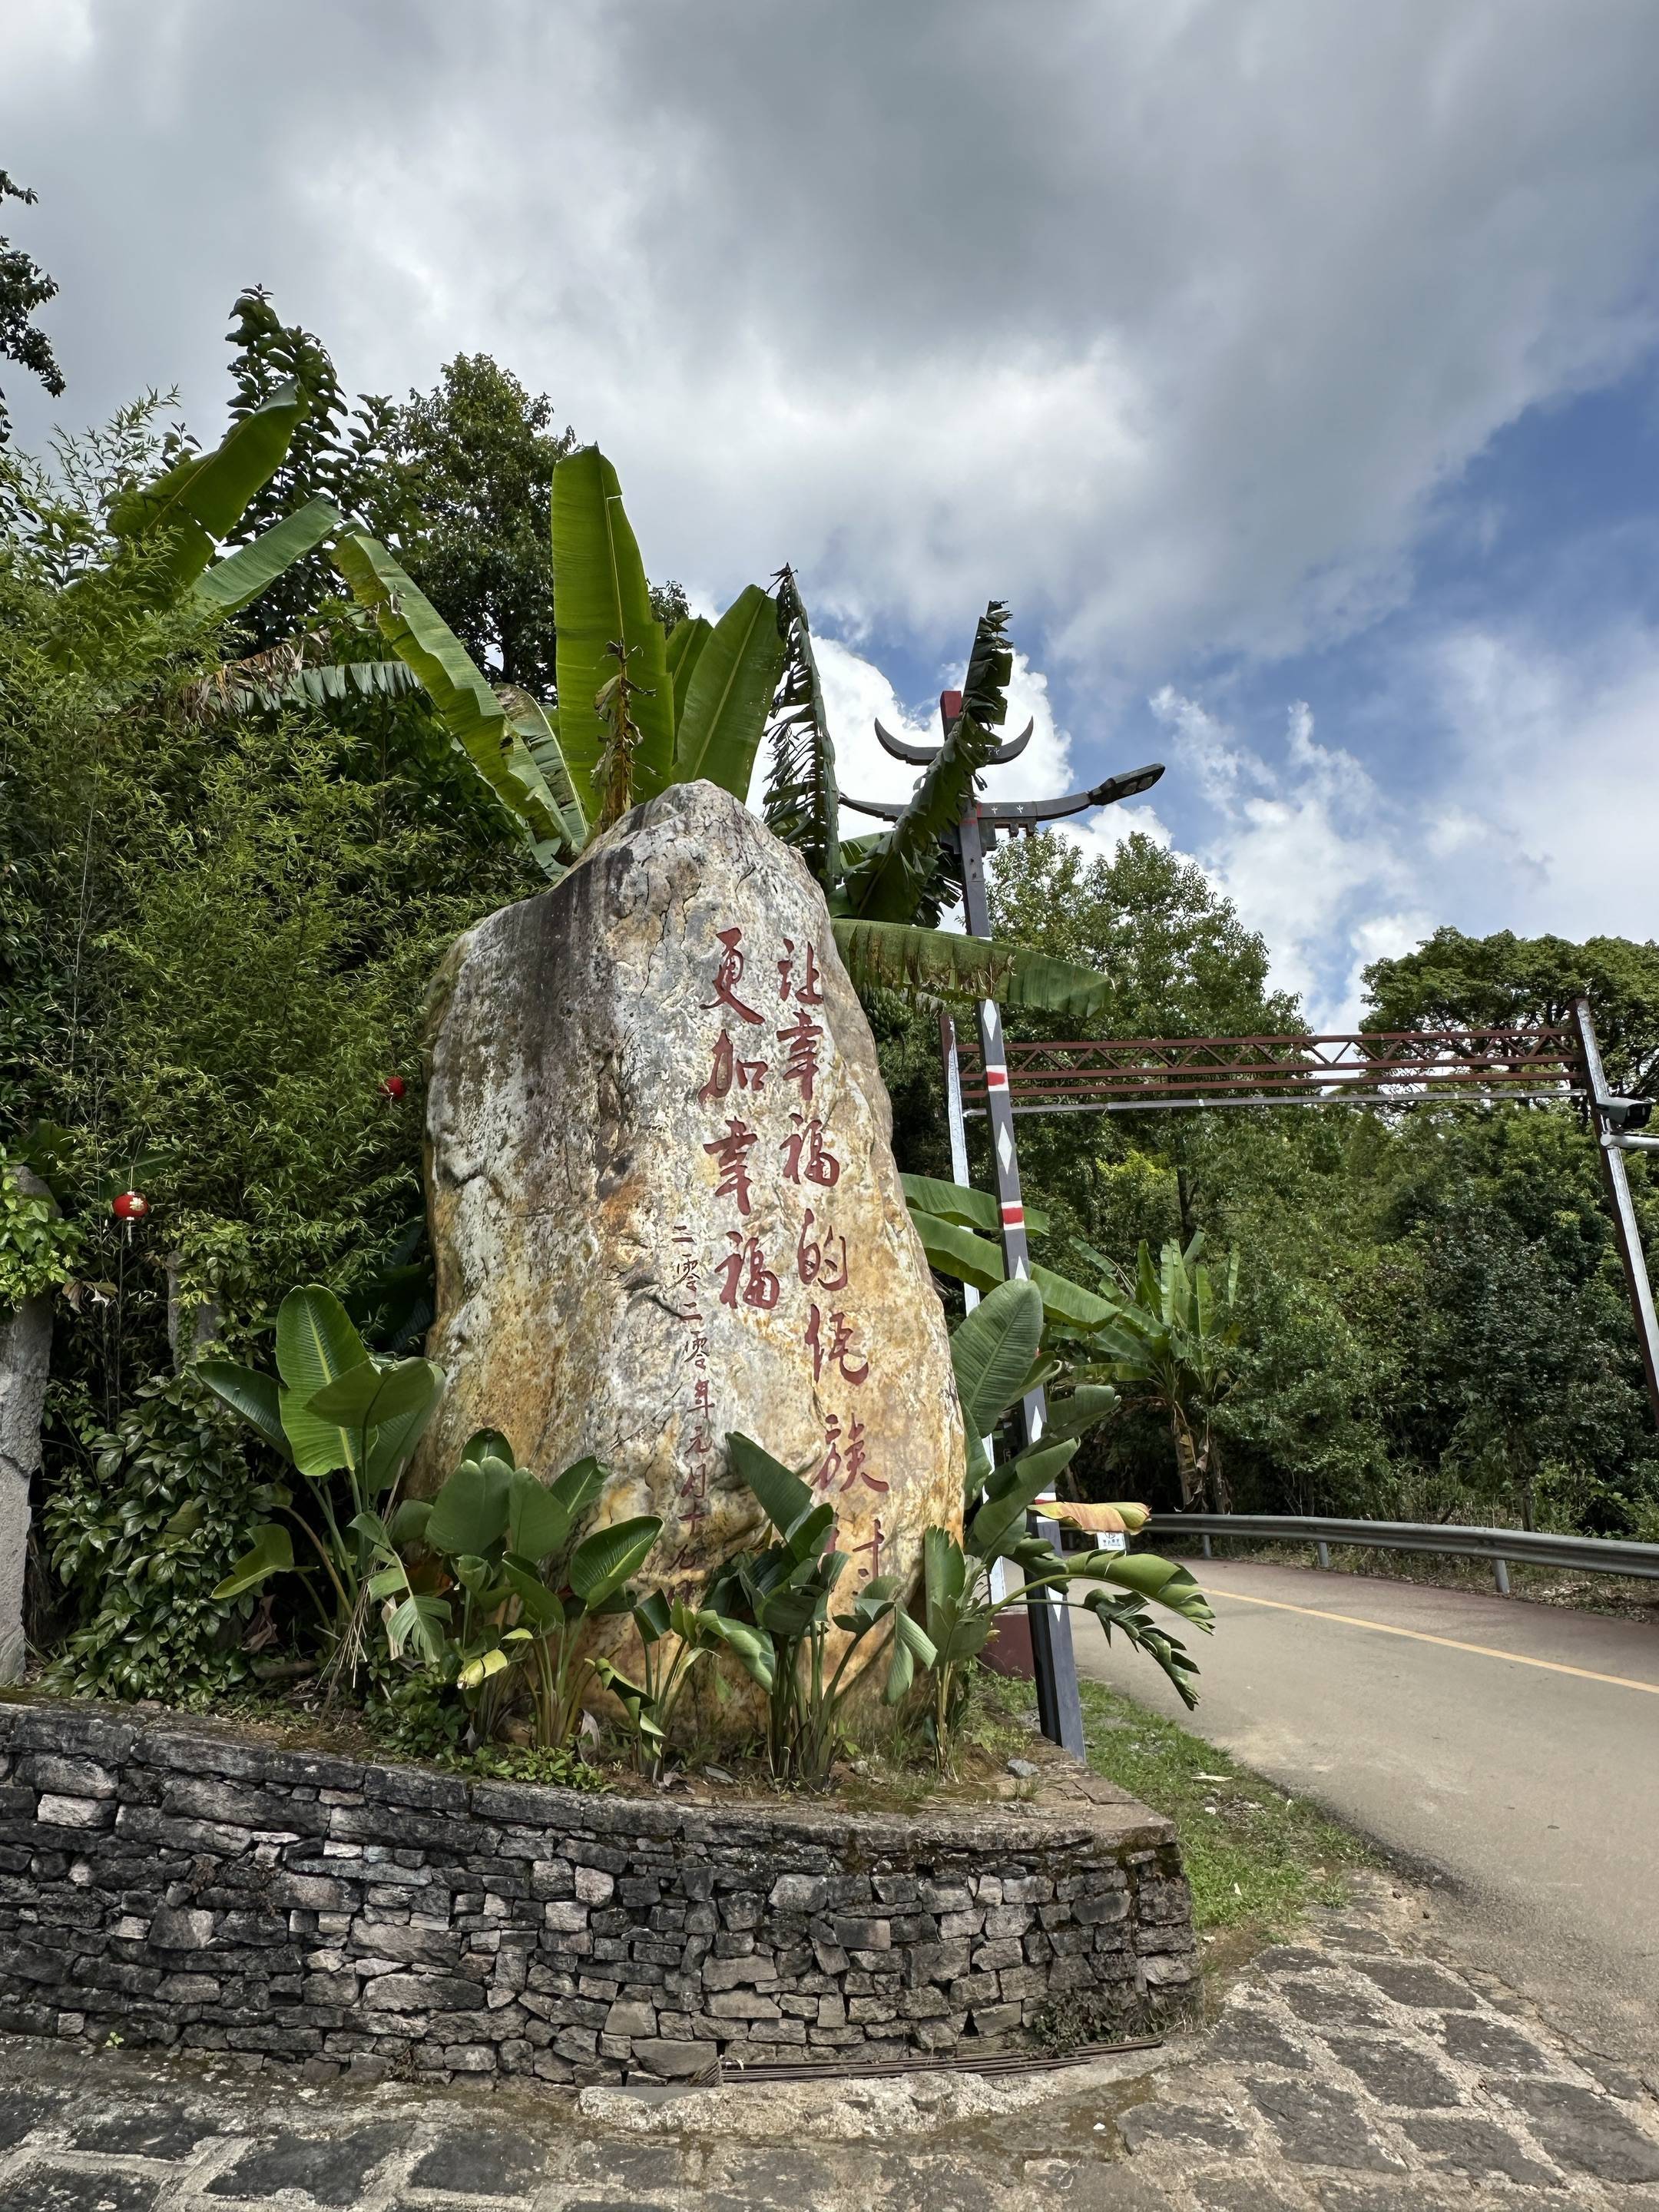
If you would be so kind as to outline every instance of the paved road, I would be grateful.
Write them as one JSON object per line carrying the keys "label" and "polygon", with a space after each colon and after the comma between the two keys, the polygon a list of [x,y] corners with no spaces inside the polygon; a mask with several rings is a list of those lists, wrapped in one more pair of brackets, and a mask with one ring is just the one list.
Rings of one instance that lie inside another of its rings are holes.
{"label": "paved road", "polygon": [[[1200,1639],[1203,1700],[1188,1725],[1283,1786],[1325,1803],[1352,1825],[1440,1874],[1440,1919],[1460,1958],[1498,1974],[1591,2047],[1650,2069],[1659,2063],[1659,1626],[1425,1586],[1244,1562],[1213,1562],[1200,1569],[1218,1615],[1213,1639]],[[1185,1717],[1157,1672],[1080,1621],[1079,1669],[1178,1719]]]}

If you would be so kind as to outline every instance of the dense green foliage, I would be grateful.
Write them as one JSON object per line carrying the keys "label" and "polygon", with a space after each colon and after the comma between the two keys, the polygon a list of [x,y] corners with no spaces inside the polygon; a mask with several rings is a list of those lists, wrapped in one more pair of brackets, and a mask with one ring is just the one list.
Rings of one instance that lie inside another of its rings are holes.
{"label": "dense green foliage", "polygon": [[[1096,1250],[1115,1261],[1203,1231],[1211,1256],[1238,1254],[1238,1372],[1213,1421],[1238,1509],[1529,1522],[1610,1534],[1659,1534],[1659,1459],[1595,1153],[1573,1109],[1546,1106],[1455,1111],[1419,1105],[1387,1114],[1362,1109],[1028,1117],[1019,1126],[1025,1192],[1054,1222],[1040,1256],[1091,1283]],[[1296,1004],[1270,989],[1266,949],[1194,866],[1138,835],[1092,862],[1058,838],[1018,842],[994,861],[993,916],[1000,934],[1102,969],[1110,996],[1099,1033],[1130,1036],[1292,1032],[1303,1026]],[[1659,1060],[1659,947],[1618,940],[1472,939],[1443,929],[1416,953],[1367,971],[1374,1027],[1560,1020],[1579,991],[1593,997],[1613,1079],[1639,1087]],[[883,1060],[894,1094],[902,1165],[945,1174],[933,1024],[887,1003],[877,1010]],[[1170,1430],[1146,1397],[1086,1443],[1075,1468],[1090,1496],[1145,1495],[1168,1507],[1181,1495]],[[1631,1169],[1651,1251],[1659,1249],[1659,1206],[1641,1158]],[[1060,1034],[1057,1024],[1010,1014],[1011,1035]]]}
{"label": "dense green foliage", "polygon": [[252,1652],[275,1644],[277,1633],[266,1618],[250,1633],[257,1609],[252,1595],[226,1604],[214,1588],[270,1504],[270,1490],[251,1466],[236,1425],[189,1371],[142,1382],[111,1430],[103,1427],[81,1393],[70,1394],[61,1406],[55,1478],[47,1495],[44,1530],[52,1573],[78,1621],[52,1668],[55,1686],[79,1693],[185,1701],[205,1698],[249,1681],[257,1662]]}

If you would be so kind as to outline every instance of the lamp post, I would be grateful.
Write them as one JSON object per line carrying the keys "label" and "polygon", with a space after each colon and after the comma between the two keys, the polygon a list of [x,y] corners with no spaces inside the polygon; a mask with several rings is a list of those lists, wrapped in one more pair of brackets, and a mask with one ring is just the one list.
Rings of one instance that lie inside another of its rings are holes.
{"label": "lamp post", "polygon": [[[968,933],[988,940],[991,932],[984,862],[998,836],[1031,835],[1042,824],[1139,795],[1154,786],[1164,772],[1162,764],[1150,764],[1090,788],[1049,800],[985,802],[971,789],[950,837],[960,858]],[[1000,1018],[996,1004],[988,999],[977,1005],[993,1163],[1007,1278],[1029,1280],[1030,1265]],[[1045,1590],[1027,1601],[1040,1722],[1044,1735],[1080,1759],[1085,1754],[1080,1705],[1068,1610]],[[964,1186],[969,1179],[954,1024],[940,1023],[953,1175]],[[1046,1397],[1040,1385],[1024,1396],[1018,1418],[1023,1447],[1036,1443],[1046,1427]],[[876,721],[877,738],[890,756],[924,769],[938,756],[934,749],[907,744]],[[1010,763],[1024,751],[1035,726],[1030,721],[1024,731],[988,757],[987,766]],[[842,798],[842,805],[878,818],[895,822],[904,811],[901,805]],[[946,738],[963,710],[961,691],[945,691],[939,701]],[[1054,1519],[1037,1511],[1030,1516],[1035,1531],[1059,1548],[1061,1533]]]}

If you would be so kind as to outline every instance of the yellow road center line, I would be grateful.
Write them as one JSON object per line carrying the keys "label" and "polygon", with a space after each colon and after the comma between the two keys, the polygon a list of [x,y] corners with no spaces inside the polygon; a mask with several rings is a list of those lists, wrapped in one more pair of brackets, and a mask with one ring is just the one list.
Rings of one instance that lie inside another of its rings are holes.
{"label": "yellow road center line", "polygon": [[1213,1596],[1289,1612],[1496,1659],[1659,1696],[1659,1684],[1595,1672],[1563,1663],[1487,1647],[1334,1612],[1309,1607],[1216,1587]]}

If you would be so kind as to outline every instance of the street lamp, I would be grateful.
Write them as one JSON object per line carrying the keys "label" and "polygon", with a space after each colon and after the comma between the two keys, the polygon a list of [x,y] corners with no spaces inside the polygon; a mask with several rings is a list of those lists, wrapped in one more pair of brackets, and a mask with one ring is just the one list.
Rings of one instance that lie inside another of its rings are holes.
{"label": "street lamp", "polygon": [[[1152,788],[1165,773],[1162,763],[1150,763],[1089,788],[1048,800],[985,802],[979,795],[976,777],[948,839],[960,857],[967,933],[983,940],[992,937],[983,861],[999,836],[1032,835],[1040,825],[1137,796]],[[1010,1279],[1029,1279],[1030,1266],[1001,1024],[996,1004],[987,999],[977,1008],[993,1160],[1006,1274]],[[1044,1735],[1081,1759],[1084,1753],[1080,1705],[1067,1608],[1044,1591],[1028,1602],[1040,1723]],[[940,1025],[953,1176],[963,1187],[969,1183],[954,1022],[945,1014]],[[1046,1426],[1046,1397],[1040,1385],[1023,1398],[1018,1419],[1023,1445],[1037,1443]],[[925,770],[938,757],[938,749],[908,744],[875,721],[876,736],[890,756]],[[986,766],[1006,764],[1022,754],[1033,734],[1034,720],[987,757]],[[843,798],[842,805],[876,818],[896,822],[903,805]],[[963,693],[945,690],[939,701],[946,738],[963,713]],[[1035,1530],[1059,1548],[1061,1534],[1052,1517],[1035,1515]]]}

